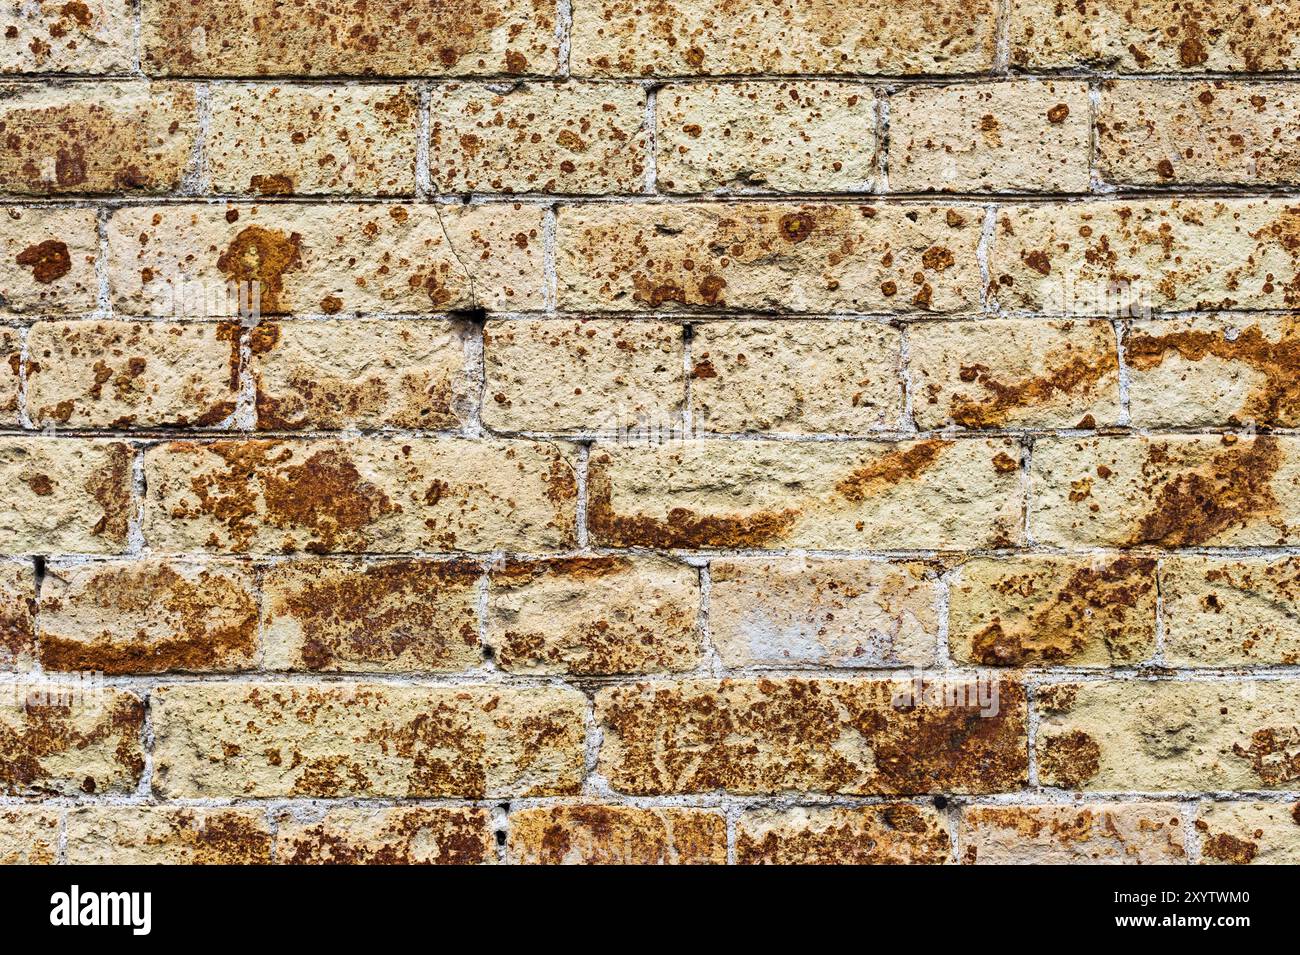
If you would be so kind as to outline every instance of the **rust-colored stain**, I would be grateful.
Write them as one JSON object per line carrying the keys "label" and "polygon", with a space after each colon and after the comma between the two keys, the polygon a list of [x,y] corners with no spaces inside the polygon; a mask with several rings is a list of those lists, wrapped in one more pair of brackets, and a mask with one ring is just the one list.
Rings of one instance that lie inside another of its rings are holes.
{"label": "rust-colored stain", "polygon": [[50,284],[71,272],[71,259],[66,242],[50,239],[25,248],[16,257],[17,264],[31,269],[35,281],[42,284]]}
{"label": "rust-colored stain", "polygon": [[59,784],[76,784],[82,793],[93,794],[112,780],[87,775],[80,779],[62,780],[51,777],[43,762],[48,758],[103,745],[112,745],[113,771],[131,781],[132,788],[144,771],[144,761],[139,744],[144,722],[144,705],[137,697],[124,695],[107,702],[89,726],[78,726],[78,713],[71,703],[52,702],[28,703],[15,723],[0,722],[0,791],[10,795],[26,795],[43,792],[57,793]]}
{"label": "rust-colored stain", "polygon": [[929,439],[902,450],[892,450],[858,468],[836,485],[837,491],[848,500],[857,503],[867,500],[877,489],[913,479],[936,464],[943,451],[951,442],[938,439]]}
{"label": "rust-colored stain", "polygon": [[[1205,857],[1216,861],[1234,864],[1250,864],[1258,854],[1258,844],[1226,833],[1219,833],[1202,839],[1202,852]],[[1199,820],[1196,827],[1201,828],[1206,824]]]}
{"label": "rust-colored stain", "polygon": [[1300,779],[1300,728],[1293,726],[1283,726],[1258,729],[1251,734],[1249,747],[1238,743],[1233,746],[1234,755],[1248,760],[1256,774],[1266,786],[1277,787]]}
{"label": "rust-colored stain", "polygon": [[1044,779],[1065,788],[1081,788],[1100,771],[1101,750],[1096,740],[1086,733],[1076,730],[1062,734],[1049,736],[1040,742],[1039,765]]}
{"label": "rust-colored stain", "polygon": [[302,830],[294,830],[291,838],[281,838],[277,860],[280,864],[301,865],[409,865],[414,864],[475,865],[490,861],[490,851],[487,841],[487,819],[482,809],[467,808],[444,811],[419,807],[408,807],[387,814],[374,840],[363,841],[331,828],[328,819]]}
{"label": "rust-colored stain", "polygon": [[961,381],[979,386],[986,393],[977,397],[957,393],[952,397],[950,415],[956,424],[969,428],[984,428],[1004,425],[1017,409],[1047,406],[1060,396],[1088,395],[1103,378],[1118,374],[1118,361],[1114,350],[1090,351],[1071,349],[1069,353],[1050,365],[1042,374],[1011,381],[1000,380],[989,366],[979,363],[965,364],[960,367],[959,376]]}
{"label": "rust-colored stain", "polygon": [[134,453],[129,445],[119,442],[106,447],[107,458],[103,469],[89,476],[84,483],[83,489],[94,499],[101,509],[102,515],[93,527],[92,532],[111,541],[125,542],[132,508],[131,472]]}
{"label": "rust-colored stain", "polygon": [[261,311],[272,314],[283,311],[284,275],[301,267],[302,238],[298,233],[286,234],[280,230],[264,228],[260,226],[247,226],[236,235],[227,248],[217,259],[217,269],[232,281],[242,283],[256,283]]}

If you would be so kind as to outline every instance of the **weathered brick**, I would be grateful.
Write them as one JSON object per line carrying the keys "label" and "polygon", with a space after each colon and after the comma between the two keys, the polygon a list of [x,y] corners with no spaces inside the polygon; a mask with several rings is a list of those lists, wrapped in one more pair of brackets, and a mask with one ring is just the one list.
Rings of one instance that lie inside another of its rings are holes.
{"label": "weathered brick", "polygon": [[98,244],[95,210],[86,208],[48,208],[7,206],[0,210],[0,275],[0,312],[17,313],[39,312],[47,316],[92,311],[96,305],[98,282],[95,272]]}
{"label": "weathered brick", "polygon": [[13,427],[19,422],[19,399],[21,387],[22,359],[22,333],[20,329],[0,326],[0,426]]}
{"label": "weathered brick", "polygon": [[664,428],[678,425],[685,394],[683,329],[674,323],[618,320],[518,320],[489,322],[484,333],[484,424],[493,429],[511,431],[614,430],[653,426]]}
{"label": "weathered brick", "polygon": [[558,217],[557,262],[560,303],[564,308],[623,311],[662,308],[742,309],[787,312],[957,312],[978,307],[980,212],[930,206],[726,203],[722,204],[610,204],[562,207]]}
{"label": "weathered brick", "polygon": [[35,574],[32,564],[7,561],[0,563],[0,671],[29,669],[35,658]]}
{"label": "weathered brick", "polygon": [[1150,658],[1155,652],[1157,591],[1155,559],[1136,557],[1072,557],[1036,556],[1011,559],[979,558],[962,565],[949,590],[949,640],[955,660],[986,666],[1061,665],[1134,665]]}
{"label": "weathered brick", "polygon": [[59,837],[60,817],[58,810],[34,807],[6,807],[0,810],[0,865],[48,865],[57,862]]}
{"label": "weathered brick", "polygon": [[141,740],[144,723],[144,706],[139,697],[127,691],[95,686],[87,681],[75,683],[49,683],[8,685],[0,696],[0,792],[6,795],[37,795],[46,796],[127,793],[135,791],[145,766]]}
{"label": "weathered brick", "polygon": [[1223,198],[1156,201],[1112,201],[1009,207],[999,210],[990,260],[991,280],[998,301],[1004,308],[1128,317],[1158,311],[1201,309],[1278,309],[1300,303],[1300,210],[1283,200]]}
{"label": "weathered brick", "polygon": [[251,367],[254,381],[258,430],[321,430],[394,428],[444,430],[459,428],[469,417],[472,388],[465,356],[470,330],[460,323],[442,321],[352,320],[262,322],[251,334]]}
{"label": "weathered brick", "polygon": [[686,808],[648,809],[611,805],[588,804],[530,808],[511,813],[508,852],[510,862],[529,865],[584,864],[643,865],[668,864],[683,865],[725,864],[727,859],[726,822],[720,812]]}
{"label": "weathered brick", "polygon": [[[986,683],[984,690],[998,689],[996,703],[980,708],[975,683],[929,683],[919,696],[910,682],[783,679],[649,683],[603,689],[596,696],[597,713],[605,733],[598,768],[616,791],[636,795],[710,792],[720,790],[740,794],[788,792],[858,794],[902,794],[932,792],[992,792],[1021,787],[1026,773],[1026,722],[1024,689],[1015,682]],[[949,706],[941,696],[946,685],[960,704]]]}
{"label": "weathered brick", "polygon": [[239,327],[232,323],[189,323],[88,320],[81,321],[37,322],[29,330],[26,367],[28,415],[37,427],[106,428],[217,426],[230,419],[235,410],[239,384]]}
{"label": "weathered brick", "polygon": [[590,460],[588,522],[595,541],[607,546],[644,546],[693,549],[787,547],[822,549],[921,549],[1008,546],[1020,536],[1019,447],[1011,439],[949,441],[930,439],[898,443],[850,442],[691,441],[647,446],[594,445]]}
{"label": "weathered brick", "polygon": [[918,428],[943,428],[950,423],[973,429],[996,427],[1094,427],[1115,423],[1120,412],[1118,359],[1114,331],[1106,321],[998,320],[920,323],[909,327],[910,371],[914,390],[913,411]]}
{"label": "weathered brick", "polygon": [[448,84],[436,87],[431,94],[429,160],[431,181],[438,192],[565,193],[640,193],[644,186],[646,148],[645,94],[641,87],[569,83],[561,85],[516,86],[506,90],[477,85]]}
{"label": "weathered brick", "polygon": [[558,42],[555,33],[555,6],[544,0],[486,0],[453,7],[414,5],[408,0],[375,0],[359,5],[333,0],[323,3],[300,0],[246,0],[235,6],[216,0],[145,0],[142,13],[143,66],[147,72],[174,75],[252,76],[333,75],[483,75],[553,73],[557,67]]}
{"label": "weathered brick", "polygon": [[1300,20],[1300,6],[1293,0],[1281,0],[1264,8],[1247,8],[1225,3],[1191,4],[1177,0],[1099,0],[1075,4],[1048,0],[1013,0],[1010,16],[1010,55],[1013,65],[1034,68],[1047,68],[1090,65],[1127,72],[1228,71],[1268,71],[1294,69],[1300,59],[1297,31]]}
{"label": "weathered brick", "polygon": [[496,202],[492,203],[441,207],[444,225],[456,253],[470,274],[476,305],[491,311],[541,310],[544,302],[543,206]]}
{"label": "weathered brick", "polygon": [[1060,684],[1035,690],[1035,705],[1042,715],[1037,734],[1039,777],[1045,785],[1074,789],[1164,791],[1293,789],[1300,776],[1300,735],[1297,730],[1298,690],[1296,681],[1196,682],[1139,680],[1135,681]]}
{"label": "weathered brick", "polygon": [[272,838],[263,810],[242,808],[184,808],[139,805],[135,806],[85,806],[69,812],[67,823],[67,861],[72,864],[111,865],[244,865],[269,863]]}
{"label": "weathered brick", "polygon": [[994,56],[996,7],[986,0],[962,4],[951,0],[897,0],[885,8],[846,7],[807,0],[785,3],[776,0],[722,5],[701,0],[670,0],[648,8],[629,0],[603,0],[575,5],[573,13],[572,64],[578,74],[617,76],[646,76],[819,73],[868,74],[969,73],[991,68]]}
{"label": "weathered brick", "polygon": [[481,864],[495,859],[487,813],[482,809],[407,806],[375,809],[332,808],[319,821],[300,821],[285,812],[279,820],[276,842],[276,861],[282,864],[352,864],[375,865],[442,864]]}
{"label": "weathered brick", "polygon": [[128,0],[78,0],[74,2],[7,0],[0,9],[0,74],[47,72],[85,73],[111,73],[125,71],[131,67],[134,47],[132,3]]}
{"label": "weathered brick", "polygon": [[206,143],[212,189],[219,193],[267,195],[358,194],[405,196],[414,195],[419,103],[416,91],[401,85],[351,86],[220,84],[211,88],[211,118]]}
{"label": "weathered brick", "polygon": [[551,687],[528,689],[481,686],[428,687],[374,684],[196,683],[160,687],[152,696],[155,792],[164,797],[329,797],[348,796],[504,798],[576,792],[582,776],[586,699],[576,690]]}
{"label": "weathered brick", "polygon": [[1295,626],[1292,609],[1300,600],[1300,561],[1295,558],[1223,557],[1181,555],[1162,559],[1160,570],[1165,658],[1173,666],[1294,665],[1300,663],[1300,635]]}
{"label": "weathered brick", "polygon": [[773,559],[747,558],[717,560],[710,562],[711,589],[709,619],[711,639],[724,663],[731,667],[756,666],[879,667],[926,666],[935,662],[938,636],[937,595],[934,582],[927,578],[923,565],[798,557]]}
{"label": "weathered brick", "polygon": [[1175,803],[1097,803],[1081,805],[1001,806],[969,806],[962,811],[960,833],[962,863],[1003,865],[1178,864],[1185,862],[1182,807]]}
{"label": "weathered brick", "polygon": [[698,572],[692,567],[654,558],[580,557],[538,561],[510,562],[491,571],[486,636],[500,667],[511,672],[591,675],[689,670],[699,664],[701,643],[696,621],[699,599]]}
{"label": "weathered brick", "polygon": [[476,563],[410,559],[366,562],[308,559],[276,564],[266,570],[262,579],[265,661],[267,669],[302,669],[316,671],[452,671],[468,669],[480,662],[477,603],[482,568]]}
{"label": "weathered brick", "polygon": [[1251,864],[1294,865],[1300,862],[1300,803],[1234,802],[1203,803],[1195,823],[1202,864]]}
{"label": "weathered brick", "polygon": [[1132,421],[1138,427],[1217,427],[1250,424],[1270,428],[1300,427],[1300,327],[1293,316],[1221,315],[1134,323],[1125,340],[1125,356],[1129,371],[1129,391]]}
{"label": "weathered brick", "polygon": [[691,399],[696,426],[715,432],[767,431],[804,434],[819,433],[865,434],[875,430],[897,428],[904,411],[900,374],[901,332],[877,322],[776,320],[705,322],[692,325]]}
{"label": "weathered brick", "polygon": [[1295,543],[1300,537],[1300,458],[1294,438],[1268,435],[1246,438],[1229,435],[1171,435],[1160,437],[1051,438],[1035,441],[1031,464],[1029,534],[1038,543],[1051,545],[1182,546],[1268,546]]}
{"label": "weathered brick", "polygon": [[1088,192],[1090,185],[1090,103],[1086,82],[1018,80],[1009,82],[935,87],[917,86],[895,94],[889,99],[890,131],[889,184],[892,190],[907,192],[942,191],[1025,191]]}
{"label": "weathered brick", "polygon": [[1232,82],[1220,80],[1190,83],[1160,81],[1124,80],[1103,82],[1097,122],[1097,165],[1102,179],[1115,184],[1141,186],[1211,183],[1282,184],[1300,181],[1300,162],[1294,146],[1300,138],[1300,88],[1290,84]]}
{"label": "weathered brick", "polygon": [[877,176],[876,103],[872,88],[858,84],[808,81],[779,82],[674,84],[657,92],[657,184],[668,192],[693,193],[732,188],[767,190],[777,192],[864,192],[872,190]]}
{"label": "weathered brick", "polygon": [[150,447],[144,456],[148,496],[144,534],[152,547],[163,552],[215,551],[264,553],[305,551],[399,552],[413,550],[474,551],[563,548],[574,541],[577,488],[569,448],[556,444],[518,441],[408,438],[348,440],[173,442]]}
{"label": "weathered brick", "polygon": [[38,645],[40,662],[45,669],[65,672],[154,673],[173,671],[222,671],[248,669],[257,657],[258,610],[252,569],[240,562],[195,563],[152,559],[84,563],[50,564],[43,579],[40,597]]}
{"label": "weathered brick", "polygon": [[801,807],[785,810],[750,810],[741,815],[737,824],[736,861],[740,864],[770,864],[783,865],[944,864],[950,861],[950,839],[944,819],[934,810],[905,804],[851,808],[827,807]]}
{"label": "weathered brick", "polygon": [[178,187],[189,162],[198,128],[195,95],[191,87],[173,83],[120,82],[116,83],[0,88],[0,136],[7,146],[0,154],[0,192],[43,195],[78,193],[168,192]]}
{"label": "weathered brick", "polygon": [[132,449],[126,444],[114,441],[25,437],[0,437],[0,484],[6,491],[0,502],[0,526],[6,530],[0,541],[1,554],[114,553],[124,550],[132,511]]}

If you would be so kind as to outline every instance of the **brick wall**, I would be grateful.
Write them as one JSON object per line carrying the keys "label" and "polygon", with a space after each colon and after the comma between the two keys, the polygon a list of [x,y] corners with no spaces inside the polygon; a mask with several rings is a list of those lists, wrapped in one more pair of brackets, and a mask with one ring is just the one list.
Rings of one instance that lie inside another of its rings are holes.
{"label": "brick wall", "polygon": [[1300,208],[1291,192],[1300,176],[1300,0],[1258,8],[1167,0],[896,0],[867,6],[823,0],[478,0],[474,3],[157,0],[5,0],[0,7],[0,633],[0,858],[9,861],[1300,862],[1300,327]]}

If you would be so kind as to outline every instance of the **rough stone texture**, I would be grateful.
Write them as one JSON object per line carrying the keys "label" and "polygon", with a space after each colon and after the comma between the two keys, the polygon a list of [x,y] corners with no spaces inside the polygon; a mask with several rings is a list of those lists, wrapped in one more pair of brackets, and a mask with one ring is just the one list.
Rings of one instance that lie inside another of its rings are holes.
{"label": "rough stone texture", "polygon": [[248,670],[257,659],[258,612],[252,568],[241,562],[191,562],[138,560],[48,565],[42,582],[39,612],[39,659],[45,670],[114,674]]}
{"label": "rough stone texture", "polygon": [[1106,321],[991,320],[976,322],[928,322],[911,326],[909,337],[914,415],[918,428],[943,428],[951,423],[967,429],[1018,427],[1091,428],[1116,423],[1120,412],[1119,372],[1114,331]]}
{"label": "rough stone texture", "polygon": [[506,431],[595,431],[679,426],[685,391],[683,331],[679,325],[665,322],[616,320],[545,320],[492,321],[484,331],[484,388],[483,421],[491,429]]}
{"label": "rough stone texture", "polygon": [[212,189],[218,193],[264,195],[351,194],[407,197],[415,192],[415,165],[419,101],[415,89],[397,85],[355,87],[245,84],[213,86],[207,143]]}
{"label": "rough stone texture", "polygon": [[1155,653],[1157,591],[1155,559],[1138,557],[1040,557],[1013,559],[977,558],[962,565],[951,583],[949,595],[949,643],[955,660],[983,666],[1105,665],[1134,665],[1150,658]]}
{"label": "rough stone texture", "polygon": [[571,84],[518,86],[505,90],[476,85],[447,84],[433,88],[430,106],[430,177],[437,192],[558,193],[630,193],[643,191],[645,171],[645,92],[637,86]]}
{"label": "rough stone texture", "polygon": [[435,864],[480,864],[494,860],[494,849],[486,811],[473,808],[404,807],[365,809],[343,807],[329,810],[320,820],[300,821],[284,813],[278,821],[276,844],[276,861],[283,864],[347,864],[380,865]]}
{"label": "rough stone texture", "polygon": [[32,565],[26,562],[0,562],[0,671],[28,670],[35,658],[35,574]]}
{"label": "rough stone texture", "polygon": [[612,805],[585,804],[525,809],[511,814],[508,853],[510,862],[532,865],[581,864],[642,865],[668,864],[683,865],[724,864],[727,860],[726,821],[719,812],[693,809],[645,809]]}
{"label": "rough stone texture", "polygon": [[926,666],[935,663],[938,635],[937,592],[923,565],[808,558],[750,558],[714,560],[710,565],[711,586],[709,620],[710,637],[724,663],[732,667],[875,667]]}
{"label": "rough stone texture", "polygon": [[898,427],[903,413],[903,394],[900,378],[901,335],[897,329],[877,322],[833,321],[800,321],[777,319],[766,321],[701,322],[692,326],[690,383],[693,415],[697,426],[713,432],[766,431],[799,434],[833,433],[858,434]]}
{"label": "rough stone texture", "polygon": [[235,413],[238,386],[240,330],[234,323],[185,323],[93,320],[35,323],[28,332],[26,375],[28,416],[37,427],[78,428],[212,427],[221,425]]}
{"label": "rough stone texture", "polygon": [[1300,803],[1280,802],[1203,803],[1195,825],[1200,851],[1201,862],[1207,864],[1255,864],[1294,865],[1300,862]]}
{"label": "rough stone texture", "polygon": [[0,865],[47,865],[57,862],[60,822],[60,814],[54,810],[48,810],[38,807],[5,807],[0,810]]}
{"label": "rough stone texture", "polygon": [[507,563],[490,574],[486,635],[499,666],[510,672],[539,674],[564,673],[587,675],[680,671],[695,668],[702,653],[696,618],[699,601],[698,571],[688,566],[657,559],[578,557],[535,562]]}
{"label": "rough stone texture", "polygon": [[1090,104],[1086,82],[1020,80],[1006,83],[913,88],[890,96],[890,188],[902,192],[951,191],[1021,191],[1086,192],[1089,188],[1088,146],[1090,133]]}
{"label": "rough stone texture", "polygon": [[960,830],[963,864],[1007,865],[1178,864],[1186,860],[1183,827],[1184,808],[1176,803],[1098,803],[1073,806],[1056,805],[992,807],[972,806],[962,810]]}
{"label": "rough stone texture", "polygon": [[840,864],[944,864],[950,861],[951,849],[946,823],[936,811],[908,804],[894,804],[859,808],[796,808],[788,810],[748,810],[737,822],[736,859],[739,864],[809,865]]}
{"label": "rough stone texture", "polygon": [[715,83],[673,84],[657,93],[657,183],[665,192],[694,193],[733,189],[785,192],[869,192],[877,178],[876,101],[872,90],[859,84],[797,81],[785,83]]}
{"label": "rough stone texture", "polygon": [[21,387],[22,359],[21,355],[23,334],[20,329],[0,326],[0,427],[12,427],[18,423],[19,401]]}
{"label": "rough stone texture", "polygon": [[666,308],[727,309],[793,312],[959,312],[978,306],[980,213],[974,209],[827,204],[788,204],[729,203],[697,205],[621,205],[563,206],[558,215],[557,262],[560,303],[564,308],[623,311]]}
{"label": "rough stone texture", "polygon": [[1295,558],[1246,558],[1182,555],[1162,559],[1160,575],[1166,661],[1176,666],[1300,665],[1300,634],[1295,625],[1294,608],[1300,600],[1300,561]]}
{"label": "rough stone texture", "polygon": [[124,443],[110,440],[0,437],[0,485],[6,489],[0,500],[0,554],[82,553],[87,554],[119,553],[125,548],[132,509],[132,449]]}
{"label": "rough stone texture", "polygon": [[185,865],[244,865],[270,863],[272,838],[264,810],[229,808],[179,808],[156,806],[95,806],[76,809],[69,813],[67,823],[67,859],[72,864],[119,865],[180,864]]}
{"label": "rough stone texture", "polygon": [[42,315],[59,315],[90,311],[95,307],[98,282],[95,271],[98,248],[95,210],[85,208],[51,208],[6,206],[0,210],[0,313],[38,313]]}
{"label": "rough stone texture", "polygon": [[118,72],[130,68],[133,48],[133,17],[131,0],[75,0],[69,3],[58,0],[6,0],[0,7],[0,74],[42,72],[85,73],[89,74]]}
{"label": "rough stone texture", "polygon": [[154,692],[151,703],[154,733],[154,791],[162,797],[335,797],[342,796],[507,798],[576,792],[582,775],[585,698],[573,689],[549,687],[530,689],[483,686],[427,687],[356,683],[315,685],[279,683],[223,683],[165,685]]}
{"label": "rough stone texture", "polygon": [[1035,704],[1042,716],[1036,737],[1039,774],[1043,784],[1070,789],[1144,791],[1293,789],[1300,776],[1300,739],[1297,735],[1297,684],[1291,680],[1245,682],[1138,681],[1061,684],[1036,689]]}

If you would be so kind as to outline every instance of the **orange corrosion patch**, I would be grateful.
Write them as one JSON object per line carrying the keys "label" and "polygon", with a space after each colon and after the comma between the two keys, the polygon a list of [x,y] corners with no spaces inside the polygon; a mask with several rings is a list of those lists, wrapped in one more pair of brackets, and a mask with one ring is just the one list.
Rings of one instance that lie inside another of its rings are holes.
{"label": "orange corrosion patch", "polygon": [[1060,395],[1071,395],[1090,391],[1101,379],[1118,371],[1117,356],[1112,350],[1072,355],[1058,364],[1049,366],[1043,375],[1007,382],[994,377],[991,369],[983,364],[962,365],[959,374],[961,381],[977,384],[989,394],[978,400],[960,394],[953,397],[950,414],[954,422],[966,428],[995,427],[1004,424],[1016,409],[1044,405]]}
{"label": "orange corrosion patch", "polygon": [[243,283],[258,283],[260,309],[264,312],[274,313],[282,311],[283,275],[301,267],[301,237],[297,232],[287,236],[283,232],[258,226],[248,226],[239,233],[217,260],[217,268],[232,281]]}
{"label": "orange corrosion patch", "polygon": [[1096,741],[1086,733],[1076,730],[1061,735],[1048,737],[1041,745],[1040,764],[1044,777],[1065,788],[1081,787],[1099,772],[1101,751]]}
{"label": "orange corrosion patch", "polygon": [[864,501],[879,487],[896,484],[916,477],[934,465],[938,460],[941,453],[951,442],[931,438],[904,450],[893,450],[862,466],[836,485],[836,489],[847,499],[856,503]]}
{"label": "orange corrosion patch", "polygon": [[71,269],[71,258],[66,243],[56,240],[47,240],[26,248],[17,255],[16,260],[18,265],[32,269],[34,280],[42,284],[49,284],[69,273]]}

